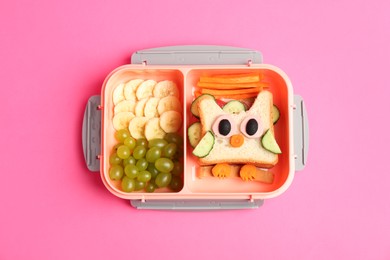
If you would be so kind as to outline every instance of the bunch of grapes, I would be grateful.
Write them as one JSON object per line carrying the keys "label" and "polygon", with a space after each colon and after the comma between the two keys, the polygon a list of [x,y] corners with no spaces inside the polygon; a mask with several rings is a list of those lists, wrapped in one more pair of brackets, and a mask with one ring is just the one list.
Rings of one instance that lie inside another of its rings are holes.
{"label": "bunch of grapes", "polygon": [[183,153],[183,138],[177,134],[173,133],[166,134],[164,139],[153,139],[148,141],[142,138],[137,140],[132,137],[127,129],[121,129],[115,133],[115,138],[120,142],[114,146],[113,151],[109,159],[110,165],[109,176],[111,180],[121,181],[121,187],[124,192],[140,191],[153,192],[158,188],[168,187],[172,190],[176,192],[181,190],[183,186],[183,165],[182,161]]}

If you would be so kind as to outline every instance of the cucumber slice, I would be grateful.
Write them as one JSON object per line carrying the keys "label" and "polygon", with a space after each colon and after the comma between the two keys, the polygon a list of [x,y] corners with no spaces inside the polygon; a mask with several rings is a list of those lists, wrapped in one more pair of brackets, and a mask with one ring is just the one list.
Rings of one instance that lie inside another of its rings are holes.
{"label": "cucumber slice", "polygon": [[203,137],[193,151],[193,154],[196,156],[201,158],[207,156],[213,148],[215,140],[214,136],[211,131],[208,131]]}
{"label": "cucumber slice", "polygon": [[190,108],[192,114],[197,118],[199,118],[200,114],[199,116],[198,106],[197,108],[197,103],[201,100],[205,98],[213,98],[211,99],[215,100],[215,97],[209,94],[202,94],[193,101]]}
{"label": "cucumber slice", "polygon": [[276,105],[273,105],[272,110],[272,118],[273,124],[277,124],[275,123],[279,120],[280,116],[280,111]]}
{"label": "cucumber slice", "polygon": [[243,111],[246,111],[245,105],[241,102],[237,100],[234,100],[230,101],[223,106],[223,110],[226,112],[233,114],[238,114]]}
{"label": "cucumber slice", "polygon": [[261,140],[261,142],[264,148],[269,151],[276,154],[280,154],[282,153],[280,148],[275,139],[274,135],[270,129],[268,129],[266,133],[263,136]]}
{"label": "cucumber slice", "polygon": [[188,136],[190,144],[193,148],[197,146],[197,145],[201,139],[202,129],[201,123],[200,122],[196,122],[192,124],[188,127]]}

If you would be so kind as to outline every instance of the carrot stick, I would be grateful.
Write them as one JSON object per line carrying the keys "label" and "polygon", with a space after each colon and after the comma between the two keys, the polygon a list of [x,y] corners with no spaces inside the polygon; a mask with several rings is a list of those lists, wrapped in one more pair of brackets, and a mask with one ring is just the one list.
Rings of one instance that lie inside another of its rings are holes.
{"label": "carrot stick", "polygon": [[219,95],[214,95],[215,98],[218,99],[224,98],[229,99],[234,99],[238,100],[243,99],[256,97],[259,94],[257,93],[250,93],[246,94],[242,94],[230,95],[217,96]]}
{"label": "carrot stick", "polygon": [[[216,99],[220,99],[224,98],[229,99],[234,99],[238,100],[250,98],[256,97],[258,95],[257,91],[256,93],[241,94],[231,95],[213,95]],[[200,97],[198,96],[202,95],[199,91],[195,91],[194,94],[195,98]]]}
{"label": "carrot stick", "polygon": [[241,94],[256,93],[260,92],[262,89],[262,87],[256,87],[258,88],[240,89],[234,89],[232,90],[228,89],[220,90],[212,89],[208,89],[204,88],[200,89],[200,93],[204,94],[219,95],[232,95]]}
{"label": "carrot stick", "polygon": [[198,82],[197,85],[197,86],[201,88],[218,89],[235,89],[250,88],[263,87],[267,87],[268,85],[261,82],[247,83],[232,84],[220,83],[199,82]]}
{"label": "carrot stick", "polygon": [[238,78],[252,76],[260,76],[260,74],[255,72],[251,73],[247,73],[235,74],[221,74],[211,75],[207,74],[203,76],[214,78]]}
{"label": "carrot stick", "polygon": [[248,181],[248,180],[252,181],[254,180],[266,183],[273,183],[274,179],[274,177],[273,173],[259,169],[252,165],[244,165],[240,170],[240,176],[244,181]]}
{"label": "carrot stick", "polygon": [[200,78],[200,82],[217,83],[231,84],[240,83],[246,83],[259,82],[260,80],[260,75],[257,73],[248,73],[246,74],[237,74],[223,75],[205,76],[201,76]]}

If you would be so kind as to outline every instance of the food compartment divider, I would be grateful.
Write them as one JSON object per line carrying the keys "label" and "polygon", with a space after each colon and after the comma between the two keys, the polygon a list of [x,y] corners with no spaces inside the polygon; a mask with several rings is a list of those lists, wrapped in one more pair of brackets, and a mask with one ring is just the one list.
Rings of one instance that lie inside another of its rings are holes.
{"label": "food compartment divider", "polygon": [[[224,46],[171,46],[137,51],[131,56],[131,64],[164,65],[233,65],[258,64],[262,63],[262,56],[260,52],[247,49]],[[151,201],[131,200],[132,206],[141,209],[164,209],[187,210],[200,210],[223,209],[257,208],[263,204],[263,200],[258,199],[254,200],[217,200],[213,199],[199,200],[175,199],[174,201],[155,200]],[[191,173],[185,171],[184,182],[184,186],[188,185]],[[186,85],[189,82],[185,81],[184,85],[185,89],[184,93],[191,91],[190,86]],[[187,126],[188,119],[183,121],[185,134],[184,138],[186,138]],[[188,148],[185,152],[187,155]],[[188,117],[188,110],[186,114]],[[183,166],[187,169],[186,165]]]}

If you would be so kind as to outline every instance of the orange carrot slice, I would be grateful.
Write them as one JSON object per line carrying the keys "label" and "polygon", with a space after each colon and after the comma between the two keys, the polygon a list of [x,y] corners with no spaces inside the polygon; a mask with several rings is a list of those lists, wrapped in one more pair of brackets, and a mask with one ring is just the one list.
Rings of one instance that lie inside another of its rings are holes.
{"label": "orange carrot slice", "polygon": [[225,163],[219,163],[221,164],[216,164],[212,169],[212,173],[214,176],[215,177],[221,177],[219,178],[229,177],[231,174],[231,168],[229,164]]}
{"label": "orange carrot slice", "polygon": [[260,75],[257,73],[248,73],[246,74],[237,74],[221,75],[205,76],[201,76],[200,78],[200,82],[216,83],[233,84],[248,83],[255,82],[259,82],[260,80]]}
{"label": "orange carrot slice", "polygon": [[239,147],[244,143],[244,139],[243,135],[239,134],[237,134],[230,137],[230,142],[231,146],[235,147]]}

